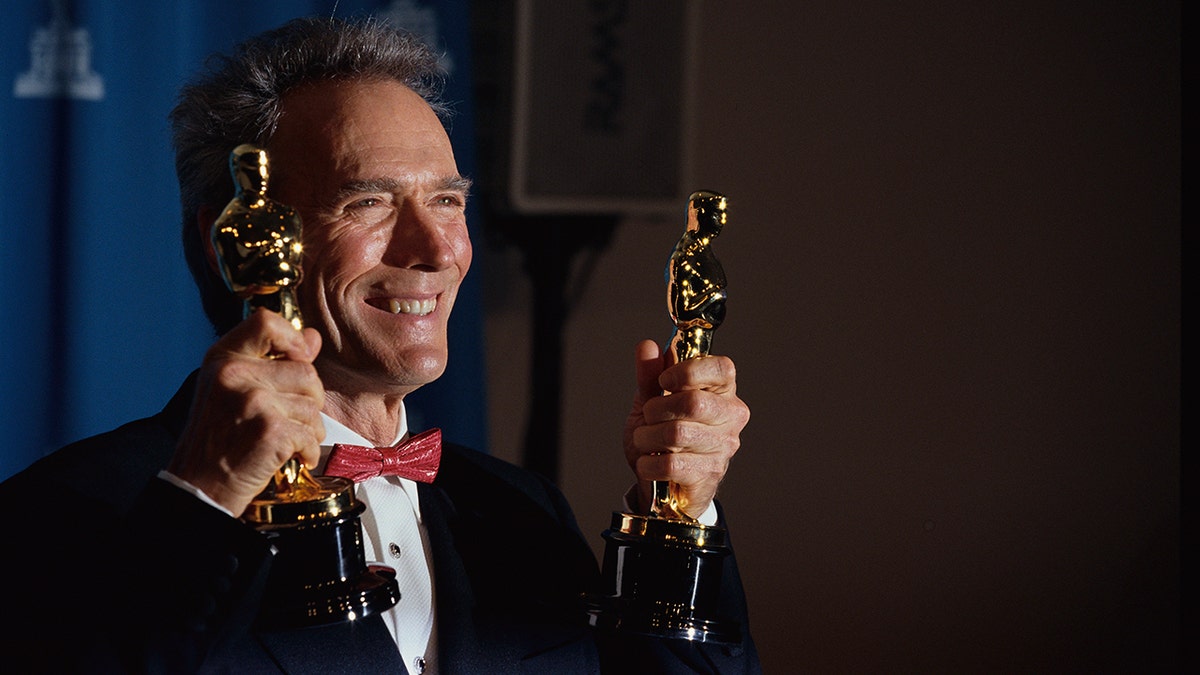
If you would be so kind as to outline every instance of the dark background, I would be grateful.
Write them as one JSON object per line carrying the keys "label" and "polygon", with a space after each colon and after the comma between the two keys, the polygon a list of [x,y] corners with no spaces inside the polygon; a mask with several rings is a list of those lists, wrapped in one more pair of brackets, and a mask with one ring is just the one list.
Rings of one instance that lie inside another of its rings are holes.
{"label": "dark background", "polygon": [[[1163,672],[1180,665],[1180,513],[1181,203],[1180,4],[1172,2],[714,2],[702,1],[693,180],[730,196],[730,223],[714,246],[730,278],[728,315],[713,348],[737,359],[740,393],[754,412],[722,492],[751,603],[753,628],[767,672]],[[619,432],[632,391],[634,341],[669,334],[661,275],[666,254],[682,232],[682,203],[678,218],[624,218],[566,326],[562,483],[595,547],[629,477],[620,457]],[[492,452],[518,461],[528,397],[530,288],[516,248],[483,246]]]}

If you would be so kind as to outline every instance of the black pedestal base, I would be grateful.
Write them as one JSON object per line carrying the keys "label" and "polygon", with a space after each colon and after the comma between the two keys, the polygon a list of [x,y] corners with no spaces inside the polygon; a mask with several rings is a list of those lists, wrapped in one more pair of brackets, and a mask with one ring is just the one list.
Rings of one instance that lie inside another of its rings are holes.
{"label": "black pedestal base", "polygon": [[624,514],[614,514],[613,527],[602,534],[606,541],[603,575],[605,587],[603,596],[589,599],[589,622],[597,628],[629,632],[657,637],[736,645],[741,639],[740,625],[717,615],[723,562],[730,550],[724,545],[724,530],[693,523]]}
{"label": "black pedestal base", "polygon": [[278,551],[273,562],[262,610],[257,621],[260,626],[273,629],[311,626],[356,620],[388,610],[400,600],[400,594],[393,569],[383,566],[368,566],[365,561],[359,516],[366,508],[361,502],[354,502],[351,508],[336,515],[281,525],[259,526]]}

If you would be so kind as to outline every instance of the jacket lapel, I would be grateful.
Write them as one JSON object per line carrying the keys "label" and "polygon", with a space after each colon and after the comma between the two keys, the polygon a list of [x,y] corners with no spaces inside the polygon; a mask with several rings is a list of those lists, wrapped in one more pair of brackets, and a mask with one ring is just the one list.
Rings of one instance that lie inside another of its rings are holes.
{"label": "jacket lapel", "polygon": [[470,578],[456,549],[453,528],[456,513],[453,505],[443,490],[430,484],[418,483],[418,490],[422,519],[429,538],[437,622],[439,670],[446,673],[465,672],[481,672],[478,656],[478,642],[472,620],[475,605]]}

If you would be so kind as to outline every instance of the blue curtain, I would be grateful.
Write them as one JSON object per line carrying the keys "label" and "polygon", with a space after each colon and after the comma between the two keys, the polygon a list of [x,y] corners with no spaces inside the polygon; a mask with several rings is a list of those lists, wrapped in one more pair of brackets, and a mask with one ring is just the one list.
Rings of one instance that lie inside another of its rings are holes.
{"label": "blue curtain", "polygon": [[[0,393],[4,441],[0,454],[0,479],[6,478],[61,445],[158,411],[200,359],[213,338],[185,264],[179,240],[180,219],[167,116],[180,86],[215,51],[226,51],[243,38],[300,15],[351,16],[372,13],[421,33],[447,55],[451,76],[446,95],[458,110],[451,133],[461,173],[475,174],[467,0],[284,1],[206,0],[11,0],[0,25],[0,260]],[[442,426],[448,439],[486,450],[480,275],[477,270],[462,289],[451,325],[451,361],[445,377],[408,399],[412,427]],[[475,209],[467,214],[474,230],[480,221]]]}

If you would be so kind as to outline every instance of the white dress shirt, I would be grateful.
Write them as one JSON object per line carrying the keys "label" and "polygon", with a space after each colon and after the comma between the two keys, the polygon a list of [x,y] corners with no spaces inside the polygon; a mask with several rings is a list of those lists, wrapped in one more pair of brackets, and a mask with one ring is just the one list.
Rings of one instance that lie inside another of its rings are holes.
{"label": "white dress shirt", "polygon": [[[363,529],[364,551],[367,563],[385,565],[395,570],[402,599],[382,616],[411,675],[432,675],[437,673],[437,644],[435,602],[433,596],[433,569],[426,529],[422,521],[416,482],[395,476],[381,476],[357,483],[355,497],[367,506],[360,520]],[[322,472],[335,443],[373,446],[374,444],[335,420],[322,414],[326,434],[317,471]],[[402,410],[400,428],[394,443],[401,442],[408,434],[406,414]]]}

